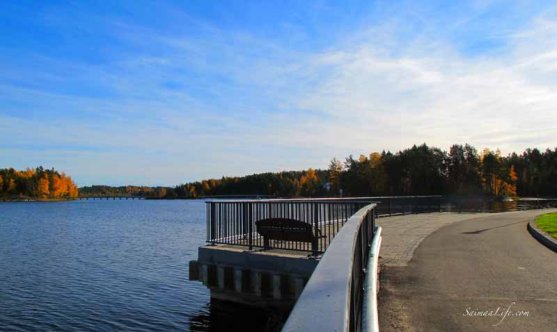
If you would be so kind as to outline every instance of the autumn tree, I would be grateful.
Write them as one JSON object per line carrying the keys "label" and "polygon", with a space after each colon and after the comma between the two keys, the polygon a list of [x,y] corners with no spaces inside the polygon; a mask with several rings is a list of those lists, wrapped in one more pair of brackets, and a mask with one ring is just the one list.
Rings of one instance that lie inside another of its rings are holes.
{"label": "autumn tree", "polygon": [[450,193],[459,194],[477,194],[482,192],[481,179],[479,171],[479,167],[480,161],[476,149],[467,144],[465,146],[459,145],[454,145],[450,148],[447,159],[448,183],[448,188]]}
{"label": "autumn tree", "polygon": [[46,198],[48,197],[50,193],[48,176],[47,176],[44,172],[40,177],[38,181],[37,192],[37,196],[40,198]]}
{"label": "autumn tree", "polygon": [[51,174],[50,179],[50,184],[49,188],[50,192],[50,196],[54,198],[62,198],[67,191],[67,186],[61,176],[57,174]]}
{"label": "autumn tree", "polygon": [[484,149],[481,156],[481,172],[483,188],[486,193],[492,196],[501,198],[504,197],[512,197],[516,196],[516,181],[518,178],[515,171],[514,166],[512,166],[508,169],[504,167],[504,161],[499,150],[495,151],[495,152],[488,149]]}
{"label": "autumn tree", "polygon": [[330,163],[329,166],[328,170],[329,174],[329,179],[330,191],[333,195],[337,195],[340,193],[341,185],[341,174],[343,170],[343,167],[340,161],[339,161],[335,158],[333,158]]}
{"label": "autumn tree", "polygon": [[307,197],[317,196],[322,191],[322,187],[320,179],[315,170],[310,168],[306,172],[306,173],[301,176],[299,182],[299,187],[298,196]]}
{"label": "autumn tree", "polygon": [[370,154],[369,158],[365,159],[366,167],[364,167],[364,173],[368,179],[369,189],[369,195],[383,195],[386,193],[387,177],[384,166],[382,156],[379,152],[374,152]]}
{"label": "autumn tree", "polygon": [[0,169],[0,177],[1,181],[0,190],[0,196],[7,197],[13,199],[37,198],[42,199],[72,199],[78,197],[78,189],[74,182],[67,176],[63,173],[59,173],[53,169],[47,170],[39,167],[37,168],[28,168],[22,171],[18,171],[13,169]]}

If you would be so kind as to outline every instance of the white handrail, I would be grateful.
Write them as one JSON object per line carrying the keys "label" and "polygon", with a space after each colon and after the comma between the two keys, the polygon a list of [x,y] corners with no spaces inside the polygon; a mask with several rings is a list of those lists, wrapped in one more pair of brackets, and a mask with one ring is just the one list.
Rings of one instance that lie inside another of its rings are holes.
{"label": "white handrail", "polygon": [[370,250],[364,292],[363,314],[362,327],[362,331],[367,332],[378,332],[379,328],[378,305],[377,301],[378,285],[378,261],[381,243],[382,241],[381,233],[382,229],[379,225],[374,232],[374,236]]}

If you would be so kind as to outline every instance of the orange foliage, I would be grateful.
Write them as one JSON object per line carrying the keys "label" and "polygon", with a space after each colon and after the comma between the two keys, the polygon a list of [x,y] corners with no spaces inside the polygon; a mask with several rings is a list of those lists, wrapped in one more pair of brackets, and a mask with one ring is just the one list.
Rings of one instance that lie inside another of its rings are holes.
{"label": "orange foliage", "polygon": [[484,187],[484,191],[498,197],[513,197],[517,196],[516,182],[518,178],[513,164],[506,172],[506,168],[503,165],[501,154],[498,149],[494,152],[484,148],[480,157],[480,161],[482,165],[482,182]]}
{"label": "orange foliage", "polygon": [[310,168],[299,178],[299,183],[297,187],[297,196],[301,196],[308,197],[313,196],[317,192],[320,187],[320,179],[315,170]]}
{"label": "orange foliage", "polygon": [[34,198],[47,199],[72,199],[77,198],[78,194],[77,187],[70,177],[58,172],[53,169],[49,170],[45,170],[41,167],[35,169],[31,168],[22,171],[18,171],[13,169],[0,169],[0,196],[4,196],[13,197],[13,196]]}
{"label": "orange foliage", "polygon": [[49,181],[45,173],[44,175],[39,178],[38,183],[37,190],[37,194],[39,198],[46,198],[48,197],[50,193],[49,186]]}

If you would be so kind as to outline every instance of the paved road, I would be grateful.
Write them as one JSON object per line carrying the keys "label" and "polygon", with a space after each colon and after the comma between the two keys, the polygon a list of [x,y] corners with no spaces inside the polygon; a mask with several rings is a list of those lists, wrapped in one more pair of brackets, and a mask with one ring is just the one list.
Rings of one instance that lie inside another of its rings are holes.
{"label": "paved road", "polygon": [[485,215],[451,224],[436,231],[424,239],[414,252],[414,256],[407,266],[382,266],[379,311],[381,331],[555,331],[557,327],[557,255],[536,241],[526,230],[527,223],[536,215],[550,210],[539,210]]}
{"label": "paved road", "polygon": [[411,259],[415,250],[422,241],[432,233],[442,227],[458,222],[475,218],[484,215],[489,215],[486,213],[426,213],[422,214],[418,214],[398,216],[379,218],[377,222],[383,229],[382,234],[383,240],[381,246],[381,264],[387,266],[406,266]]}

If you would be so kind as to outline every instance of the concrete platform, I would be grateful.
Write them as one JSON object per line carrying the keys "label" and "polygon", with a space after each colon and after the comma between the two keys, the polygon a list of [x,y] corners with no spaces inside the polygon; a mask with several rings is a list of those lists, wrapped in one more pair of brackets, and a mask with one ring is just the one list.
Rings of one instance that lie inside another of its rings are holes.
{"label": "concrete platform", "polygon": [[309,252],[275,249],[250,251],[247,247],[227,245],[207,245],[199,248],[198,261],[190,261],[190,280],[199,280],[211,290],[211,297],[215,299],[262,307],[268,307],[287,310],[293,305],[302,291],[318,262],[318,257],[312,257]]}

